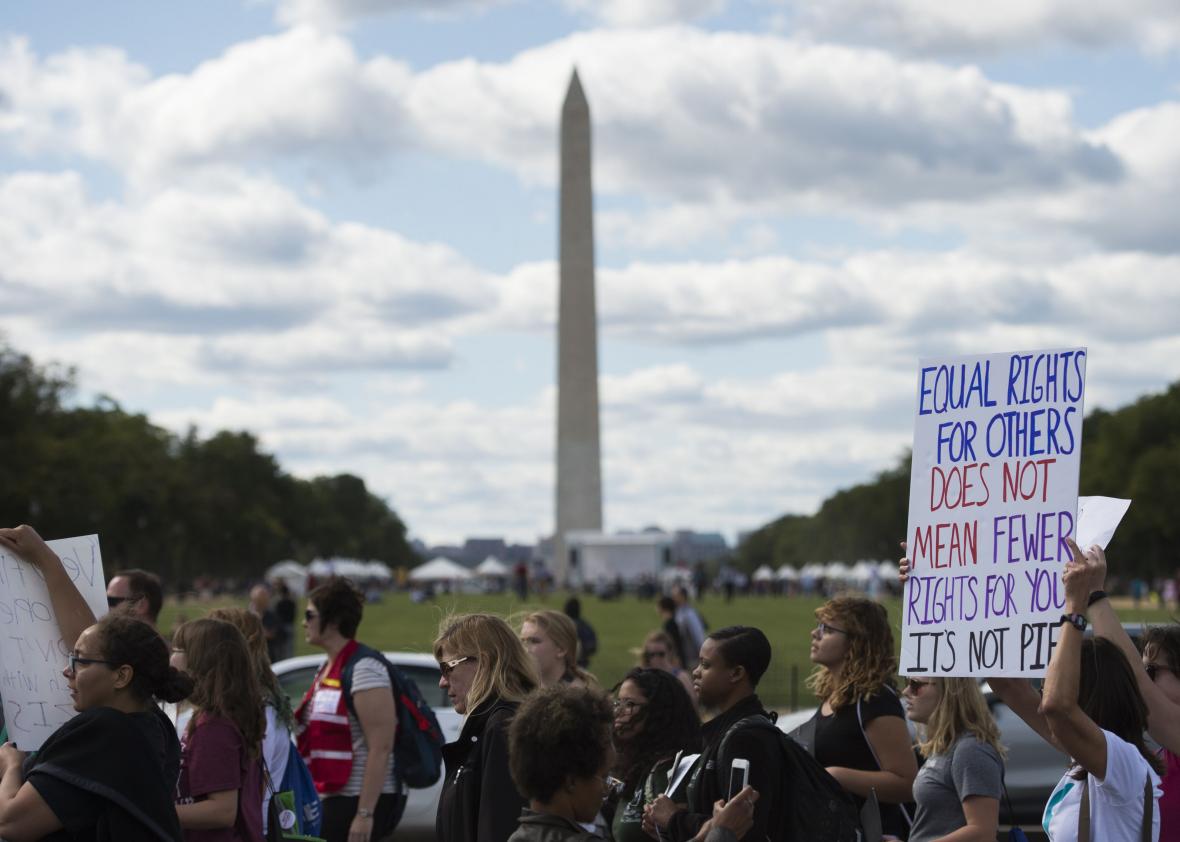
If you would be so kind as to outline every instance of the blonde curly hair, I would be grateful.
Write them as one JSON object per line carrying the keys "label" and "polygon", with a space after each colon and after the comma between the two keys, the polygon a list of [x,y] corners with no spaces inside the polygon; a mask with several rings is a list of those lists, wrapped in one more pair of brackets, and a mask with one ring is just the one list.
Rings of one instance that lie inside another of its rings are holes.
{"label": "blonde curly hair", "polygon": [[826,666],[819,665],[808,679],[808,685],[821,701],[827,701],[834,710],[849,704],[866,700],[886,687],[896,691],[894,676],[897,670],[897,660],[894,650],[894,640],[886,609],[877,601],[857,596],[840,596],[830,600],[814,611],[817,620],[839,628],[847,634],[848,647],[838,679]]}

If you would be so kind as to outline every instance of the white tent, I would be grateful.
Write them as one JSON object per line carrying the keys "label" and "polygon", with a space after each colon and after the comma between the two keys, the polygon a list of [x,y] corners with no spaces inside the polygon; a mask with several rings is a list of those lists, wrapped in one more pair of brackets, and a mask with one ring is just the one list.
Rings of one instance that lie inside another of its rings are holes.
{"label": "white tent", "polygon": [[879,561],[878,566],[879,574],[883,580],[887,581],[896,579],[898,572],[898,563],[894,561]]}
{"label": "white tent", "polygon": [[463,566],[443,557],[438,557],[412,569],[409,574],[410,582],[455,581],[460,581],[472,578],[472,572]]}
{"label": "white tent", "polygon": [[833,561],[825,566],[823,575],[827,578],[831,579],[842,580],[848,578],[849,570],[848,566],[844,563],[840,561]]}
{"label": "white tent", "polygon": [[355,580],[361,580],[369,578],[368,567],[366,563],[353,559],[335,557],[330,559],[317,559],[312,561],[308,568],[308,573],[317,577],[339,576]]}
{"label": "white tent", "polygon": [[382,562],[378,561],[371,561],[365,564],[366,576],[369,578],[384,581],[389,581],[393,579],[393,572],[389,566]]}
{"label": "white tent", "polygon": [[308,571],[304,566],[293,560],[285,560],[272,565],[266,572],[264,578],[268,581],[281,580],[295,596],[302,596],[306,591],[306,582]]}
{"label": "white tent", "polygon": [[752,578],[754,582],[768,582],[773,580],[774,576],[774,572],[769,566],[764,564],[757,568],[753,573]]}
{"label": "white tent", "polygon": [[788,564],[784,564],[777,572],[777,578],[782,581],[793,581],[799,579],[799,573],[795,568]]}
{"label": "white tent", "polygon": [[510,572],[509,568],[499,560],[493,556],[488,556],[485,560],[478,565],[474,570],[474,574],[478,576],[489,578],[507,577]]}

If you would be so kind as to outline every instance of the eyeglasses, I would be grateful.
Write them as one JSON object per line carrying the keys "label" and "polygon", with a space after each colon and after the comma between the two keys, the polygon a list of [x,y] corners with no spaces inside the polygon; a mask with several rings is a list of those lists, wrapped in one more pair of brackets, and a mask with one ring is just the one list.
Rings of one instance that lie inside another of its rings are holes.
{"label": "eyeglasses", "polygon": [[668,652],[665,650],[645,650],[642,654],[643,662],[649,662],[655,659],[668,657]]}
{"label": "eyeglasses", "polygon": [[1156,676],[1159,671],[1171,671],[1169,667],[1163,665],[1153,664],[1149,664],[1145,666],[1145,670],[1150,680],[1154,682],[1156,680]]}
{"label": "eyeglasses", "polygon": [[921,680],[912,678],[907,680],[904,690],[914,694],[918,693],[925,687],[934,683],[933,681],[925,680]]}
{"label": "eyeglasses", "polygon": [[604,800],[614,797],[616,798],[620,796],[624,793],[626,786],[624,781],[608,775],[601,779],[604,787]]}
{"label": "eyeglasses", "polygon": [[613,710],[617,713],[621,712],[630,715],[634,715],[635,711],[647,706],[647,702],[639,702],[632,699],[615,699],[612,704]]}
{"label": "eyeglasses", "polygon": [[849,633],[842,629],[833,626],[824,622],[819,622],[816,628],[820,637],[826,636],[829,633],[835,632],[847,635]]}
{"label": "eyeglasses", "polygon": [[439,662],[439,668],[444,678],[449,678],[454,669],[459,665],[469,660],[476,660],[475,656],[465,656],[452,660]]}
{"label": "eyeglasses", "polygon": [[125,597],[119,596],[111,596],[109,595],[105,598],[107,599],[108,607],[112,609],[126,602],[136,602],[143,598],[142,595],[137,595]]}
{"label": "eyeglasses", "polygon": [[68,654],[68,669],[71,674],[77,674],[77,665],[104,664],[113,668],[119,665],[111,661],[103,659],[86,658],[80,656],[75,653]]}

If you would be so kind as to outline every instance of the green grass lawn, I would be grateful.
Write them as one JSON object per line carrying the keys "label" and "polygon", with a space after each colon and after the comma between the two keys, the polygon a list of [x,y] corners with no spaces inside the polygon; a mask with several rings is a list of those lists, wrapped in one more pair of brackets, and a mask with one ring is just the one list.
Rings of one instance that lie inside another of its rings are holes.
{"label": "green grass lawn", "polygon": [[[758,626],[766,633],[775,651],[771,666],[759,692],[768,705],[780,708],[808,707],[814,702],[804,684],[811,667],[808,656],[809,634],[815,624],[814,610],[824,602],[821,598],[739,597],[728,603],[720,597],[709,597],[696,604],[712,630],[734,624]],[[380,604],[368,605],[357,638],[379,649],[429,652],[441,619],[449,613],[487,611],[510,617],[537,608],[561,609],[566,597],[562,594],[521,602],[512,595],[468,595],[440,596],[435,602],[415,605],[405,593],[389,593]],[[641,602],[632,597],[606,602],[593,597],[582,597],[583,617],[593,625],[599,637],[599,650],[589,668],[608,689],[636,664],[636,655],[646,634],[661,625],[653,602]],[[168,631],[182,618],[193,619],[220,605],[245,605],[245,599],[204,602],[167,603],[161,617],[161,628]],[[1119,614],[1124,621],[1169,622],[1172,616],[1168,611],[1134,609],[1119,604]],[[896,599],[885,599],[897,635],[900,624],[900,602]],[[297,629],[297,654],[313,651],[302,640],[301,630]]]}

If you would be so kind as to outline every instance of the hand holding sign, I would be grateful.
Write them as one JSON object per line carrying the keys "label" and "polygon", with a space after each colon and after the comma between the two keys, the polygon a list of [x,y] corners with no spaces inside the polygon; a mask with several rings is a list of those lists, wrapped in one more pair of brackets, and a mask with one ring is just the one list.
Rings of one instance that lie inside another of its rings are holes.
{"label": "hand holding sign", "polygon": [[1073,560],[1066,565],[1063,576],[1066,592],[1066,608],[1069,613],[1084,613],[1088,607],[1089,595],[1093,592],[1104,588],[1107,565],[1104,552],[1100,546],[1094,545],[1084,552],[1072,539],[1067,539],[1073,554]]}

